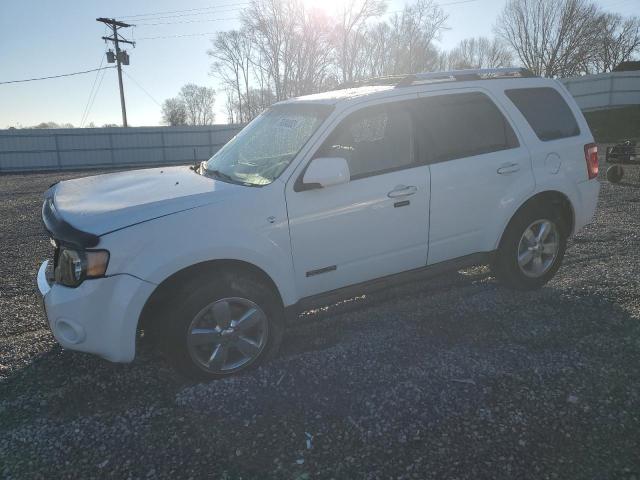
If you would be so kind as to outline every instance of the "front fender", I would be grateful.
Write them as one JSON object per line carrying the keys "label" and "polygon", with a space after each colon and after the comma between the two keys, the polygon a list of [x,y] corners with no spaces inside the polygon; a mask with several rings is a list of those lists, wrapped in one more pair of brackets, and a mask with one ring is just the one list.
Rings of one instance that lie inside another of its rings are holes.
{"label": "front fender", "polygon": [[287,218],[283,203],[257,202],[249,206],[235,205],[231,208],[227,205],[210,205],[164,217],[124,229],[102,237],[100,246],[112,252],[107,275],[126,273],[153,283],[159,284],[174,273],[199,263],[215,260],[236,260],[249,263],[263,270],[274,282],[285,306],[297,302]]}

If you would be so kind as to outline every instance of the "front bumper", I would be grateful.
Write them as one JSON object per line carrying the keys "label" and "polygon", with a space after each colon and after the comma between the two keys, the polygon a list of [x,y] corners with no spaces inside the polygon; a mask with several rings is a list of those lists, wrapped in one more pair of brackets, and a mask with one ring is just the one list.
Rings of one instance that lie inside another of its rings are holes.
{"label": "front bumper", "polygon": [[47,275],[48,262],[46,260],[40,267],[37,278],[38,288],[42,296],[47,321],[56,340],[65,348],[95,354],[114,362],[131,362],[135,356],[135,344],[137,325],[143,307],[156,285],[126,274],[121,274],[103,278],[86,280],[79,287],[71,288],[56,284],[50,284]]}

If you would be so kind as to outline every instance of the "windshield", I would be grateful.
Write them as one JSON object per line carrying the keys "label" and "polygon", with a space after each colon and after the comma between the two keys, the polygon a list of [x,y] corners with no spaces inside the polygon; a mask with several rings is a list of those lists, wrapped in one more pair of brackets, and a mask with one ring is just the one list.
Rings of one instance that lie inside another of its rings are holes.
{"label": "windshield", "polygon": [[325,105],[294,104],[290,105],[279,105],[272,107],[257,117],[204,164],[205,171],[224,180],[253,185],[265,185],[271,183],[281,174],[328,115],[333,107]]}

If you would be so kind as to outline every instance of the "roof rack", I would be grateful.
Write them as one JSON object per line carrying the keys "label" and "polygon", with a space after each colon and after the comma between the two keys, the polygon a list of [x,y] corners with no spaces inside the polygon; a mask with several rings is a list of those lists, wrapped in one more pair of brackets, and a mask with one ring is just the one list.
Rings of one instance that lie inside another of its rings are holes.
{"label": "roof rack", "polygon": [[481,80],[511,78],[522,78],[535,77],[531,71],[525,68],[513,67],[509,68],[473,69],[444,71],[440,72],[426,72],[404,75],[398,75],[379,77],[369,79],[361,81],[347,83],[339,86],[338,89],[352,88],[366,86],[389,85],[396,87],[405,87],[418,84],[461,81]]}

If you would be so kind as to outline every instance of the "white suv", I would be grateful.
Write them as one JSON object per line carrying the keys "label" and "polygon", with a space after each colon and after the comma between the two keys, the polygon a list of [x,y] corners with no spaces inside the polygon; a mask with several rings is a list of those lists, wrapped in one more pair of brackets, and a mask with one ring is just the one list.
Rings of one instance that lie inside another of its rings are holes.
{"label": "white suv", "polygon": [[99,175],[57,183],[44,194],[43,221],[55,244],[54,265],[44,262],[37,276],[51,330],[65,348],[94,353],[112,361],[128,362],[134,359],[137,331],[153,332],[177,367],[195,376],[212,378],[232,374],[262,362],[277,351],[287,319],[295,319],[300,311],[361,292],[475,264],[490,263],[495,276],[508,287],[527,289],[543,286],[560,267],[568,236],[592,220],[599,192],[597,149],[585,119],[570,95],[558,81],[532,77],[519,68],[421,74],[377,80],[368,85],[298,98],[275,104],[247,126],[209,160],[196,167],[178,166]]}

